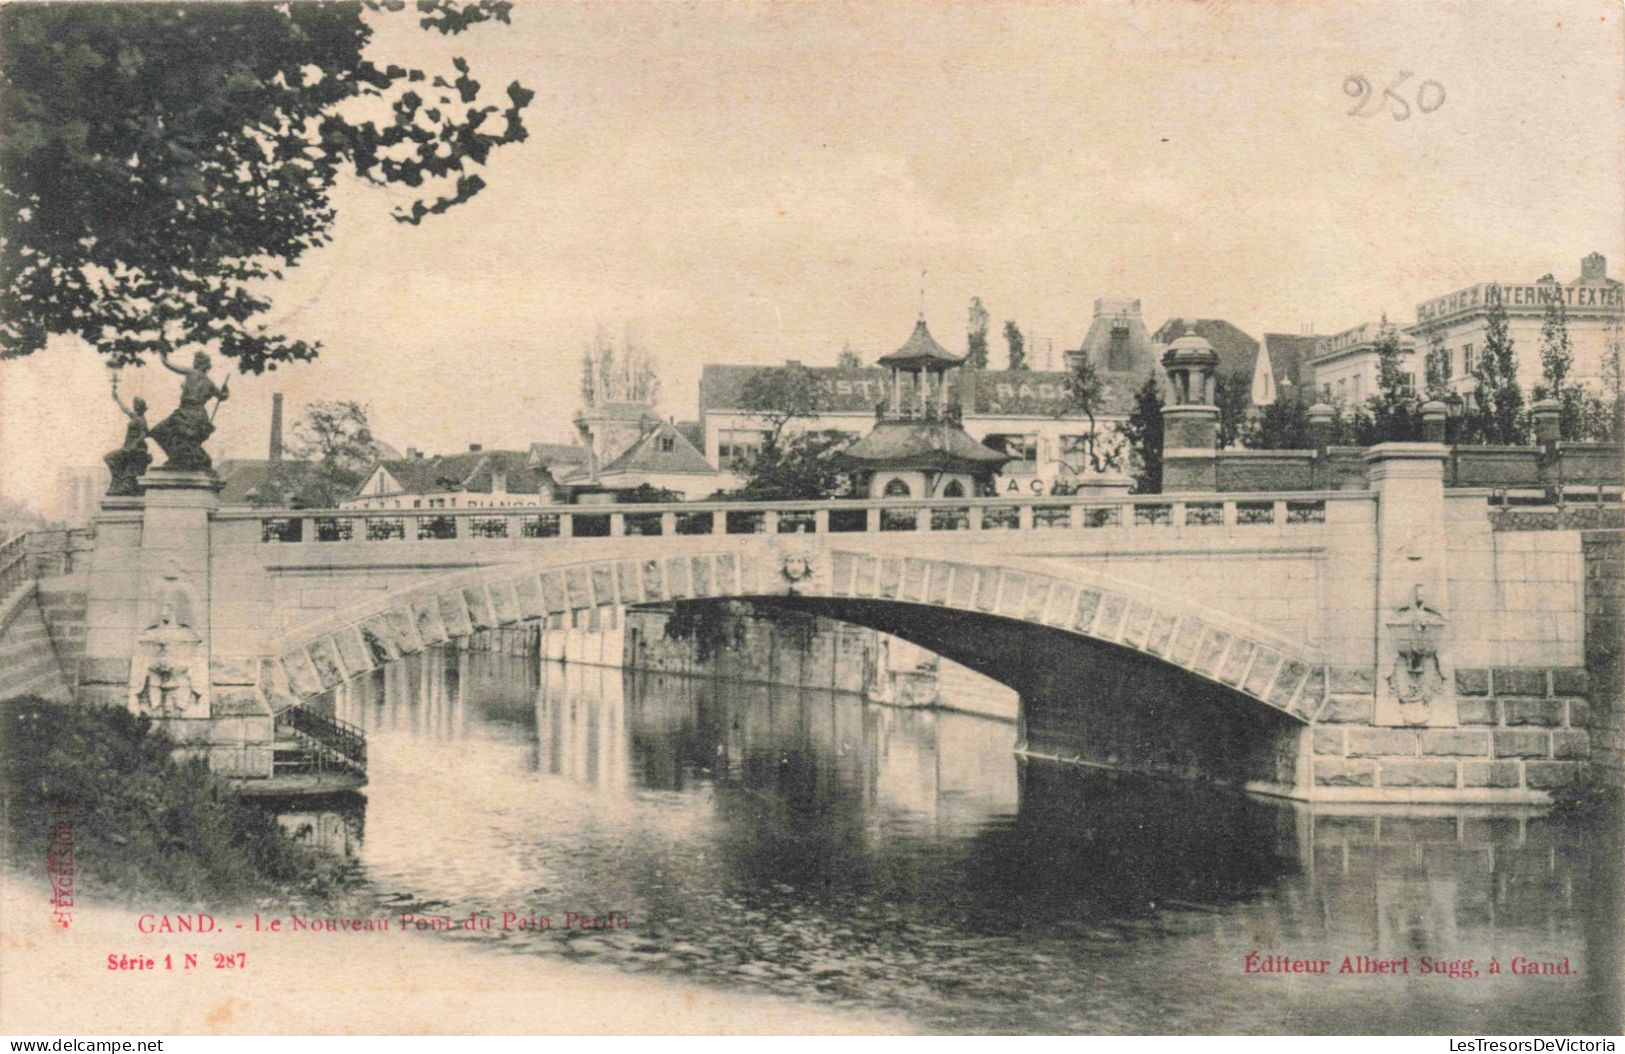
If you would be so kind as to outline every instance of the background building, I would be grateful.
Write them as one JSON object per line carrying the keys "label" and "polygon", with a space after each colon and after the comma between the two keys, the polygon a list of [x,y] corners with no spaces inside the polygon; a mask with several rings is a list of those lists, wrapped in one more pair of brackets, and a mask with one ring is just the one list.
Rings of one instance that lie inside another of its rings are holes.
{"label": "background building", "polygon": [[[1385,319],[1378,322],[1368,322],[1318,340],[1310,357],[1314,388],[1321,400],[1337,406],[1350,406],[1361,403],[1378,392],[1379,358],[1375,345],[1387,324]],[[1400,368],[1408,376],[1414,391],[1417,384],[1420,365],[1416,353],[1416,340],[1409,335],[1399,334]]]}
{"label": "background building", "polygon": [[89,526],[110,483],[110,473],[104,465],[89,466],[59,467],[56,472],[51,503],[44,513],[48,519],[69,527]]}
{"label": "background building", "polygon": [[[1009,458],[993,482],[996,494],[1047,492],[1083,486],[1127,487],[1130,478],[1121,470],[1094,472],[1088,457],[1089,417],[1071,406],[1065,371],[964,369],[954,381],[961,404],[961,423],[968,436]],[[1157,367],[1154,348],[1139,313],[1139,302],[1096,300],[1096,320],[1080,348],[1064,353],[1068,364],[1083,354],[1096,364],[1104,381],[1103,405],[1094,418],[1100,453],[1119,448],[1115,425],[1128,419],[1135,391]],[[743,394],[751,376],[780,367],[707,363],[702,370],[699,407],[705,457],[720,470],[729,472],[760,447],[769,426],[745,404]],[[889,371],[879,368],[806,367],[823,389],[824,409],[817,415],[795,419],[787,427],[794,430],[841,430],[858,437],[871,432],[879,409],[889,398]],[[785,366],[802,367],[792,359]]]}
{"label": "background building", "polygon": [[465,454],[425,457],[410,448],[405,458],[380,460],[353,496],[340,504],[342,508],[387,509],[495,508],[549,504],[563,499],[559,485],[545,469],[532,465],[530,451],[488,451],[473,443]]}
{"label": "background building", "polygon": [[1518,360],[1518,380],[1526,392],[1541,380],[1540,335],[1548,301],[1556,298],[1563,304],[1573,355],[1572,380],[1596,383],[1603,378],[1603,364],[1611,346],[1619,341],[1625,306],[1621,282],[1607,277],[1606,258],[1595,252],[1581,260],[1579,277],[1564,285],[1549,274],[1530,284],[1480,283],[1418,304],[1416,324],[1406,330],[1425,351],[1439,350],[1441,371],[1450,386],[1461,393],[1473,390],[1473,370],[1482,351],[1490,305],[1499,302],[1506,310],[1509,332]]}
{"label": "background building", "polygon": [[[1276,393],[1290,394],[1302,401],[1313,402],[1319,398],[1311,363],[1316,346],[1322,338],[1311,333],[1298,334],[1264,333],[1259,367],[1268,369]],[[1258,373],[1255,369],[1255,390],[1259,383]]]}

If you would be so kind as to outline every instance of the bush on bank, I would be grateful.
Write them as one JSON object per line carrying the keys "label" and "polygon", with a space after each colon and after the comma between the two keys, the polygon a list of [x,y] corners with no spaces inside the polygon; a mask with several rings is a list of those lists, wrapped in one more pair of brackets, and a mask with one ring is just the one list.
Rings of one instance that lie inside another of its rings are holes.
{"label": "bush on bank", "polygon": [[193,902],[226,903],[296,889],[313,896],[324,896],[341,886],[346,871],[337,860],[293,843],[270,814],[243,801],[199,759],[174,760],[175,743],[148,719],[117,708],[56,703],[25,696],[0,704],[0,782],[5,804],[5,841],[12,868],[25,876],[32,866],[42,878],[55,822],[69,823],[80,891],[133,896],[160,894]]}

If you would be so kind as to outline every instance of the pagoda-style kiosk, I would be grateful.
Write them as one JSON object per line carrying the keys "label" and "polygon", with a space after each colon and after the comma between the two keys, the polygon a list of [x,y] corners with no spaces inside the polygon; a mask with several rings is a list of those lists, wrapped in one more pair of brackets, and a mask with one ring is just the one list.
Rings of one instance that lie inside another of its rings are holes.
{"label": "pagoda-style kiosk", "polygon": [[846,463],[858,477],[858,491],[872,498],[959,498],[977,496],[1009,457],[978,442],[963,429],[959,377],[965,359],[948,352],[933,339],[922,315],[905,345],[878,361],[891,372],[889,397],[878,406],[874,429],[843,452]]}

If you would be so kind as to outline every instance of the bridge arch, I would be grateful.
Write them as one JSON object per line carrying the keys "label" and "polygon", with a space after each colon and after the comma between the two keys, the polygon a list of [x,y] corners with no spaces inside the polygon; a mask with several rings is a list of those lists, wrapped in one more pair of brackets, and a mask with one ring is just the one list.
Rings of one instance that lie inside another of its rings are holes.
{"label": "bridge arch", "polygon": [[567,560],[558,555],[446,574],[292,629],[275,642],[264,688],[273,708],[279,710],[400,657],[477,632],[598,608],[693,600],[771,599],[833,617],[874,625],[857,611],[936,611],[961,623],[1039,626],[1051,639],[1071,639],[1124,651],[1147,663],[1179,671],[1256,701],[1299,724],[1312,720],[1323,701],[1326,674],[1304,646],[1232,616],[1101,575],[1024,560],[976,556],[956,561],[862,552],[825,544],[821,538],[790,541],[771,539],[724,551],[614,559]]}

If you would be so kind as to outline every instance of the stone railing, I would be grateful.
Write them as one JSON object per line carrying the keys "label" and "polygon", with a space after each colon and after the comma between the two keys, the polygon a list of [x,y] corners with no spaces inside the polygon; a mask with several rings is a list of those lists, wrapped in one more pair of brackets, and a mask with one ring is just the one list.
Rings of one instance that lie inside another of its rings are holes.
{"label": "stone railing", "polygon": [[[1540,446],[1449,446],[1444,477],[1446,487],[1541,490],[1562,489],[1575,493],[1607,494],[1617,498],[1625,484],[1625,448],[1615,444],[1557,442]],[[1282,450],[1222,449],[1214,453],[1215,485],[1222,492],[1366,489],[1365,448],[1332,446],[1321,449]]]}
{"label": "stone railing", "polygon": [[28,557],[34,577],[41,578],[73,573],[87,566],[88,554],[95,548],[95,532],[93,528],[35,530],[28,535]]}
{"label": "stone railing", "polygon": [[215,514],[216,521],[257,523],[260,543],[326,543],[512,539],[534,539],[767,534],[855,534],[897,532],[966,532],[1119,529],[1170,527],[1292,527],[1324,523],[1327,500],[1370,499],[1365,493],[1259,493],[1241,497],[1218,494],[1151,495],[1104,499],[1096,496],[1007,499],[868,500],[758,503],[704,502],[673,504],[586,506],[582,505],[422,510],[333,509],[319,510],[222,509]]}

